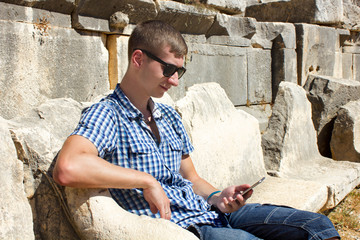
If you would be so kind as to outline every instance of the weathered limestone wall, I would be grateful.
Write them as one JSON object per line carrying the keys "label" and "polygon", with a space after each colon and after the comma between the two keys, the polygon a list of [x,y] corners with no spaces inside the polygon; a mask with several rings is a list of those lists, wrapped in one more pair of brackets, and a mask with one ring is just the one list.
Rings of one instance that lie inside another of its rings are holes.
{"label": "weathered limestone wall", "polygon": [[[207,82],[217,82],[223,87],[235,106],[272,103],[276,94],[278,85],[282,81],[305,83],[308,73],[314,73],[347,79],[358,80],[360,75],[357,17],[350,18],[356,11],[360,12],[358,5],[338,0],[329,2],[317,1],[305,4],[299,4],[303,1],[267,1],[255,4],[251,1],[206,1],[202,4],[195,4],[199,1],[154,1],[150,0],[128,1],[111,0],[99,5],[98,1],[13,1],[0,1],[1,41],[0,54],[2,58],[0,81],[2,100],[0,115],[7,119],[23,114],[28,109],[37,106],[48,99],[60,97],[70,97],[80,101],[89,101],[93,97],[116,85],[121,79],[127,67],[127,58],[126,43],[129,33],[137,22],[154,18],[169,22],[182,32],[188,41],[190,51],[186,63],[188,71],[179,87],[169,93],[176,100],[184,96],[187,88],[196,83]],[[281,14],[290,13],[289,9],[296,11],[299,19],[289,19]],[[298,23],[300,20],[309,24]],[[344,25],[345,18],[348,24]]]}
{"label": "weathered limestone wall", "polygon": [[[333,132],[332,125],[323,133],[326,123],[335,124],[334,136],[340,140],[338,127],[342,125],[343,105],[350,101],[357,101],[360,97],[357,93],[360,80],[360,2],[356,0],[307,1],[297,0],[179,0],[175,1],[155,0],[110,0],[106,1],[90,0],[0,0],[0,115],[6,123],[2,124],[2,145],[9,154],[2,176],[7,182],[4,191],[15,191],[17,194],[4,194],[1,198],[1,205],[14,204],[0,215],[0,235],[8,239],[77,239],[82,235],[58,202],[60,194],[66,196],[61,188],[56,192],[50,178],[53,160],[62,143],[73,128],[85,103],[115,87],[125,73],[127,66],[127,40],[136,23],[150,19],[159,19],[168,22],[181,31],[189,46],[189,53],[185,63],[187,71],[177,88],[169,92],[172,99],[177,101],[185,97],[190,87],[199,83],[216,82],[224,91],[232,104],[256,117],[260,123],[261,133],[265,132],[272,112],[271,105],[276,98],[281,81],[304,86],[312,106],[312,115],[317,135],[324,134],[328,136],[321,142],[330,153],[330,139]],[[305,182],[301,179],[288,180],[288,185],[274,177],[272,181],[289,188],[296,186],[312,186],[312,190],[304,199],[294,195],[289,204],[305,209],[316,210],[326,204],[331,178],[324,183]],[[340,101],[316,105],[316,99],[334,99],[334,91],[319,84],[310,84],[315,79],[324,79],[341,85]],[[272,170],[257,148],[257,160],[264,161],[265,169],[262,164],[246,177],[252,181],[264,172]],[[343,189],[330,206],[337,204],[343,195],[353,188],[359,174],[352,178],[348,177]],[[285,205],[266,191],[272,184],[264,185],[254,200],[269,199]],[[244,118],[253,134],[258,137],[256,119],[243,114],[234,114]],[[102,209],[99,197],[85,203],[75,199],[75,204],[83,204],[79,211],[92,202],[97,209]],[[243,153],[261,144],[252,145],[251,140],[241,139],[235,141],[245,141]],[[359,141],[353,140],[353,154],[358,157],[351,161],[358,162]],[[345,151],[339,144],[331,147],[331,151],[339,156]],[[191,130],[201,140],[205,135],[200,137],[200,127]],[[14,229],[12,221],[16,221],[23,229]],[[213,181],[220,184],[214,175],[208,172]],[[20,218],[16,209],[21,209],[24,218]],[[235,124],[236,118],[228,118],[229,123]],[[288,197],[285,191],[277,196]],[[239,152],[234,143],[233,152]],[[14,156],[13,143],[18,157]],[[6,129],[11,130],[11,140]],[[125,229],[120,229],[123,234],[128,234]],[[208,147],[200,141],[199,146]],[[24,186],[20,183],[24,175]],[[220,138],[229,139],[226,134]],[[228,107],[229,114],[234,110]]]}

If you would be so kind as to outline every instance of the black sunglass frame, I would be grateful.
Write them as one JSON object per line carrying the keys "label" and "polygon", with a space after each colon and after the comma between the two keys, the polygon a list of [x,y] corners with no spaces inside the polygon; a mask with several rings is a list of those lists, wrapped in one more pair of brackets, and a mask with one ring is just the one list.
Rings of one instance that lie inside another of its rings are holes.
{"label": "black sunglass frame", "polygon": [[177,72],[178,72],[178,79],[179,79],[183,76],[186,71],[187,70],[183,67],[178,67],[172,64],[167,63],[162,60],[153,54],[146,50],[138,48],[135,48],[134,51],[136,50],[140,50],[145,53],[148,57],[156,61],[165,66],[163,70],[163,75],[166,77],[170,77]]}

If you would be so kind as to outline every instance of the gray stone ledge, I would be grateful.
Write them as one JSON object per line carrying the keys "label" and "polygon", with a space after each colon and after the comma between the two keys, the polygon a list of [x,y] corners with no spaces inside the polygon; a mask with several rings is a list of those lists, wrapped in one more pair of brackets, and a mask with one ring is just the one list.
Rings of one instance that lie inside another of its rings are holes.
{"label": "gray stone ledge", "polygon": [[71,14],[71,13],[75,8],[76,3],[74,2],[77,0],[3,0],[0,2],[4,2],[17,5],[34,8],[37,9],[41,9],[55,12],[67,14]]}
{"label": "gray stone ledge", "polygon": [[71,28],[71,17],[68,15],[60,13],[28,7],[21,6],[0,2],[0,20],[19,22],[35,24],[42,25],[54,26],[67,28]]}
{"label": "gray stone ledge", "polygon": [[229,46],[242,47],[251,47],[251,40],[243,37],[239,37],[235,36],[236,37],[226,36],[212,36],[208,38],[206,42],[210,44],[219,45]]}
{"label": "gray stone ledge", "polygon": [[206,33],[213,23],[215,16],[217,12],[206,8],[205,7],[189,5],[171,1],[160,1],[157,6],[158,14],[155,18],[169,23],[178,30],[182,33],[195,34],[201,35]]}

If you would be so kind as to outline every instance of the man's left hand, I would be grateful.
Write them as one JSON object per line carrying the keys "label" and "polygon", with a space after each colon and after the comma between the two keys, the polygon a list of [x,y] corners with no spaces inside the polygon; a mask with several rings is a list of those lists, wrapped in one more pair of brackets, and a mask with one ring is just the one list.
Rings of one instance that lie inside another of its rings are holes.
{"label": "man's left hand", "polygon": [[226,188],[218,195],[213,197],[212,202],[221,212],[225,213],[229,213],[237,211],[239,209],[246,204],[246,200],[252,195],[253,191],[254,190],[251,190],[243,196],[241,194],[243,191],[250,187],[250,185],[246,184],[242,185],[236,186],[231,186],[227,188]]}

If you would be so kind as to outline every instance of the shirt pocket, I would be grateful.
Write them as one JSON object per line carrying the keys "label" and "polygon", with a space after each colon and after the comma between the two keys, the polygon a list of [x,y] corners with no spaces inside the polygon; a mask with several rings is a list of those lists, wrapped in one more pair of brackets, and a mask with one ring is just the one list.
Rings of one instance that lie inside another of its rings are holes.
{"label": "shirt pocket", "polygon": [[176,172],[179,171],[182,157],[183,143],[180,138],[179,138],[175,136],[170,136],[167,140],[169,152],[168,152],[167,156],[166,160],[165,158],[166,164],[171,170]]}
{"label": "shirt pocket", "polygon": [[182,141],[178,138],[169,138],[168,141],[169,146],[171,150],[176,151],[182,151],[183,145]]}
{"label": "shirt pocket", "polygon": [[157,176],[159,171],[161,171],[162,165],[162,161],[153,143],[146,141],[130,141],[129,144],[130,148],[129,155],[129,159],[130,167],[133,169],[148,173],[154,176],[154,177]]}

